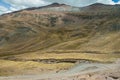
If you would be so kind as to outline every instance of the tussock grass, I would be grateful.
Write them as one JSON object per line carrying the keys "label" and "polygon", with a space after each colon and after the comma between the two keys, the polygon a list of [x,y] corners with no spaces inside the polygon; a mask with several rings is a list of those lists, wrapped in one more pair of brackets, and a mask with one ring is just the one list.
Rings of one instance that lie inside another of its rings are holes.
{"label": "tussock grass", "polygon": [[109,53],[105,54],[107,53],[103,54],[99,54],[89,53],[64,53],[64,52],[59,54],[55,53],[43,53],[39,54],[39,52],[35,53],[29,53],[29,55],[25,54],[22,54],[15,57],[18,59],[24,59],[22,60],[26,59],[24,60],[38,59],[78,59],[83,60],[81,59],[90,60],[101,62],[112,62],[119,58],[120,58],[120,54],[115,54]]}
{"label": "tussock grass", "polygon": [[41,62],[37,63],[39,62],[27,61],[23,62],[17,61],[1,60],[0,61],[0,74],[1,76],[6,75],[15,75],[30,74],[35,74],[40,73],[38,74],[45,73],[47,70],[48,72],[51,71],[62,70],[67,69],[73,66],[75,64],[71,63],[59,63],[51,64],[39,63]]}

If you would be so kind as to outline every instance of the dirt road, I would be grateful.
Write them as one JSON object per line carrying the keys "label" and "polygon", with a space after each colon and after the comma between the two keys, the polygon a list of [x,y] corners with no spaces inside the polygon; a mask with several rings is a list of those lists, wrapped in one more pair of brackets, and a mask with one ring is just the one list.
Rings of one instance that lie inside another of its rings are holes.
{"label": "dirt road", "polygon": [[[51,73],[40,75],[31,75],[17,76],[1,77],[0,76],[0,80],[89,80],[87,79],[92,80],[89,78],[91,78],[93,79],[94,80],[97,80],[97,79],[94,79],[90,76],[92,75],[91,74],[93,75],[93,73],[95,78],[96,78],[95,76],[99,76],[97,77],[101,76],[102,78],[104,73],[104,76],[110,73],[111,74],[117,74],[113,76],[117,76],[115,80],[120,80],[119,76],[120,74],[119,69],[120,71],[120,63],[118,61],[115,63],[108,64],[98,63],[83,63],[78,65],[71,69],[67,71],[62,71],[58,73]],[[107,80],[114,80],[115,77],[111,78],[111,79],[110,78],[102,79],[99,78],[98,80]],[[99,74],[96,73],[100,72],[99,73]],[[82,78],[85,77],[85,79]]]}

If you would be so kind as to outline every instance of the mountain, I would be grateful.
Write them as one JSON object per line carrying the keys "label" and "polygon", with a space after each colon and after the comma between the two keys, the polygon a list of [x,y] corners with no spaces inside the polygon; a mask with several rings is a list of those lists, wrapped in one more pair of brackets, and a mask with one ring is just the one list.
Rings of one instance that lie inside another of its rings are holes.
{"label": "mountain", "polygon": [[106,52],[119,53],[120,51],[120,44],[119,46],[120,40],[120,13],[120,5],[107,5],[98,3],[94,4],[84,7],[78,8],[80,7],[74,7],[69,5],[63,4],[54,3],[52,4],[47,6],[30,8],[6,14],[0,16],[0,54],[1,56],[15,54],[19,54],[33,52],[41,50],[47,51],[48,50],[76,50],[88,52]]}

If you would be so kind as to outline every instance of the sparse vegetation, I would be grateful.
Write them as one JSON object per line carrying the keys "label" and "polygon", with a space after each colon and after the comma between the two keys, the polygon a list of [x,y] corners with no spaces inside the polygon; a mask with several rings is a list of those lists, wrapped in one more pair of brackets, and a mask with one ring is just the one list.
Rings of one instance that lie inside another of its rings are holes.
{"label": "sparse vegetation", "polygon": [[[75,65],[75,63],[79,62],[81,60],[91,61],[104,62],[112,62],[119,58],[120,58],[120,44],[119,46],[120,40],[120,18],[119,14],[120,10],[117,6],[113,7],[113,6],[110,7],[106,6],[102,7],[99,9],[94,8],[94,6],[85,8],[86,9],[74,8],[79,11],[70,11],[75,7],[72,7],[68,6],[64,8],[69,11],[54,11],[54,7],[51,7],[52,11],[47,11],[48,7],[44,10],[44,6],[41,11],[39,8],[35,9],[28,9],[0,16],[0,60],[0,75],[28,74],[40,72],[45,72],[45,70],[49,71],[54,70],[67,69]],[[111,10],[114,9],[114,11]]]}
{"label": "sparse vegetation", "polygon": [[50,20],[49,20],[52,27],[56,26],[56,23],[58,18],[56,17],[50,17]]}

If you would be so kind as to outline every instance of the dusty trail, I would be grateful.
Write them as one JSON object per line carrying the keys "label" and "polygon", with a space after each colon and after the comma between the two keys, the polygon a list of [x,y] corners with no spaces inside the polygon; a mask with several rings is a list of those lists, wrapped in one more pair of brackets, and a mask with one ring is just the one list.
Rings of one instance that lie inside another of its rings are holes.
{"label": "dusty trail", "polygon": [[[116,69],[120,68],[120,64],[118,63],[105,64],[99,63],[83,63],[81,64],[80,64],[73,68],[65,72],[54,73],[50,73],[41,75],[31,75],[17,76],[4,77],[0,77],[0,80],[56,80],[56,78],[60,80],[63,80],[59,78],[69,77],[77,75],[81,75],[90,73],[102,71]],[[64,79],[67,80],[69,79]]]}

